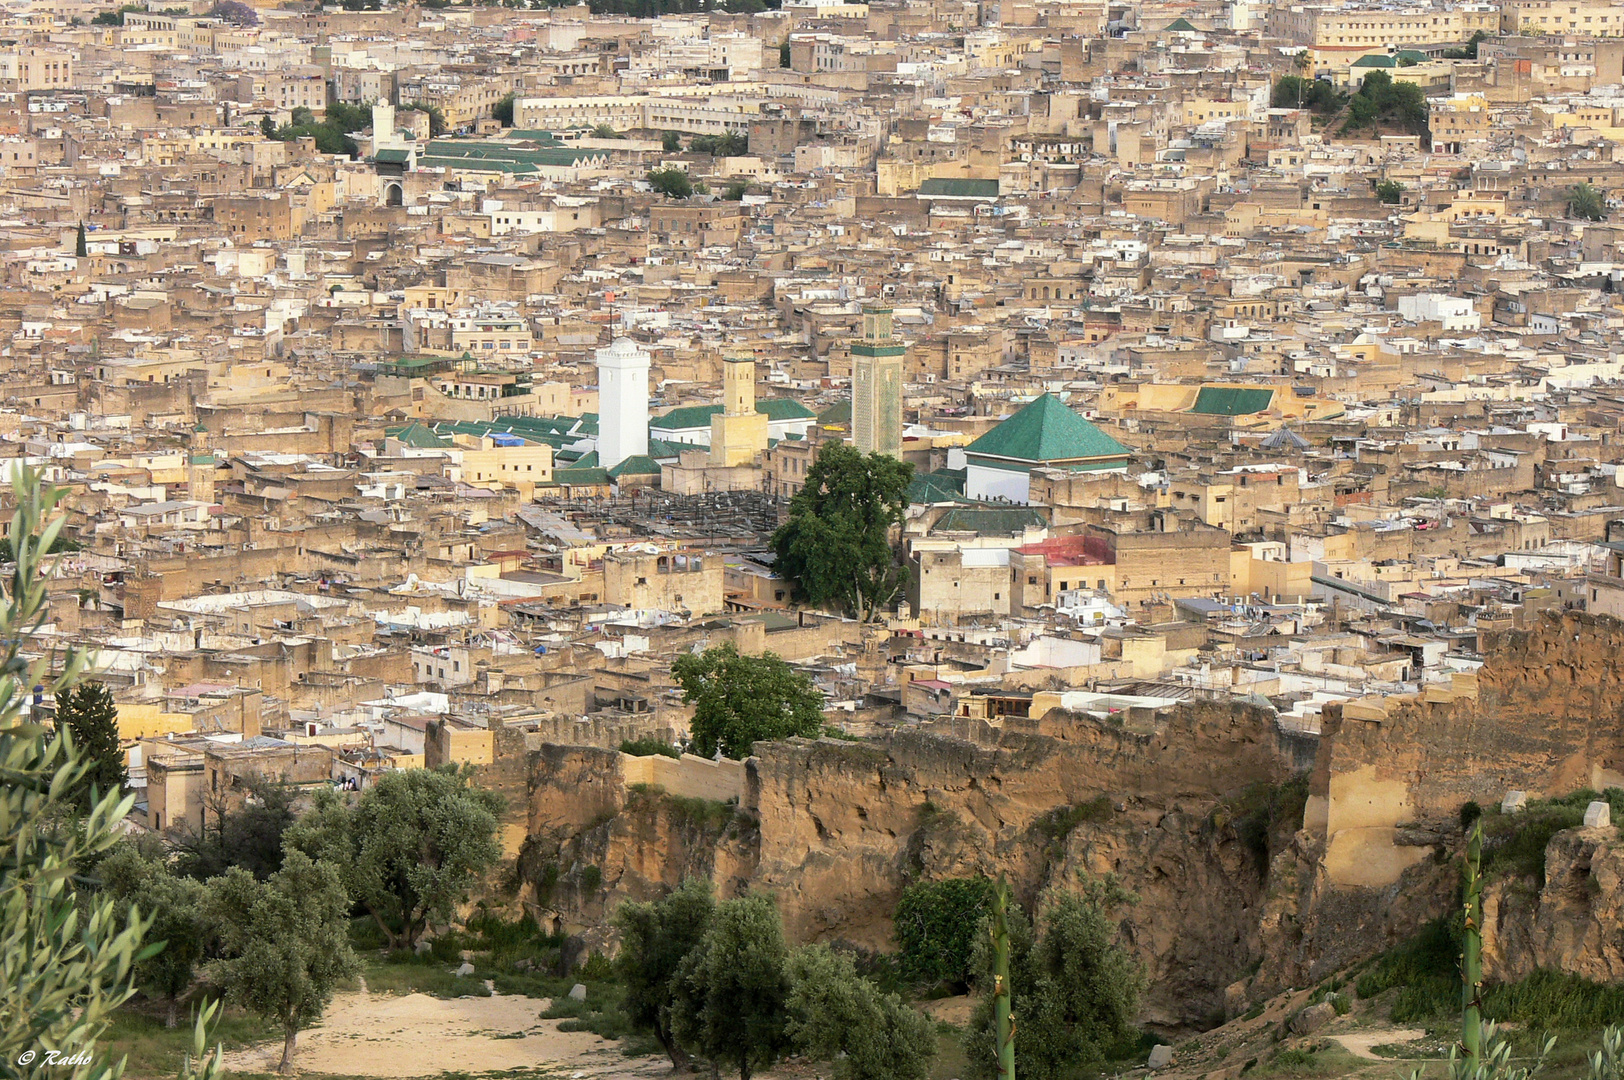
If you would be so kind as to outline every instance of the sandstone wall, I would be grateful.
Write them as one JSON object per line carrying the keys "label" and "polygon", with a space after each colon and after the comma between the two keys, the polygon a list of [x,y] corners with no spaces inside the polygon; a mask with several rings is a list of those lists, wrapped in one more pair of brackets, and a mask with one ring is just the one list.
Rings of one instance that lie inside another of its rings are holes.
{"label": "sandstone wall", "polygon": [[[1452,857],[1461,849],[1460,809],[1467,800],[1494,806],[1509,790],[1525,790],[1531,797],[1564,795],[1579,789],[1624,785],[1624,624],[1579,613],[1546,613],[1526,628],[1482,632],[1486,662],[1471,680],[1413,697],[1358,701],[1326,709],[1303,830],[1273,868],[1274,888],[1262,920],[1266,964],[1251,995],[1290,985],[1302,986],[1390,946],[1451,906],[1459,879]],[[1577,972],[1608,972],[1618,963],[1616,955],[1576,927],[1591,917],[1578,911],[1616,912],[1620,900],[1597,893],[1568,897],[1546,885],[1537,904],[1526,901],[1526,885],[1501,889],[1487,919],[1508,942],[1487,968],[1514,974],[1538,962]],[[1551,880],[1574,880],[1570,865],[1589,864],[1582,858],[1550,873]],[[1606,872],[1586,876],[1600,886]]]}

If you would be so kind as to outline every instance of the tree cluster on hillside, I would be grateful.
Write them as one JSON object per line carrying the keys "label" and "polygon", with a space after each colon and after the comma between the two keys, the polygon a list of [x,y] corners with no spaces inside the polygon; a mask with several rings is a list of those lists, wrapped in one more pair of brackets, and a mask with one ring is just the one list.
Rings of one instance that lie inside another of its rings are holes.
{"label": "tree cluster on hillside", "polygon": [[814,606],[839,608],[868,622],[894,605],[908,583],[908,574],[897,558],[891,532],[903,522],[905,494],[913,474],[913,466],[884,454],[864,454],[848,444],[826,442],[807,473],[805,485],[791,500],[788,521],[775,532],[770,543],[778,556],[777,569],[796,583],[797,594]]}
{"label": "tree cluster on hillside", "polygon": [[370,109],[364,106],[354,106],[343,103],[332,103],[325,108],[323,117],[319,122],[310,109],[301,106],[292,110],[289,124],[276,128],[267,116],[261,120],[261,131],[266,137],[286,142],[308,137],[315,140],[318,151],[324,154],[345,154],[353,159],[359,155],[359,145],[349,134],[369,128],[371,121]]}
{"label": "tree cluster on hillside", "polygon": [[1344,131],[1377,130],[1382,127],[1396,128],[1406,133],[1426,136],[1428,129],[1428,111],[1424,94],[1419,86],[1413,83],[1393,80],[1385,71],[1375,70],[1366,75],[1357,93],[1350,99]]}
{"label": "tree cluster on hillside", "polygon": [[689,142],[689,149],[696,153],[707,153],[717,157],[727,157],[740,156],[748,151],[748,137],[744,133],[731,131],[718,135],[704,135],[696,136]]}
{"label": "tree cluster on hillside", "polygon": [[993,883],[984,876],[917,883],[905,889],[894,912],[893,929],[903,975],[913,983],[929,987],[942,986],[956,993],[964,990],[974,977],[975,942],[992,907]]}
{"label": "tree cluster on hillside", "polygon": [[1277,81],[1272,91],[1271,108],[1296,108],[1307,109],[1319,115],[1334,115],[1347,103],[1347,95],[1337,90],[1329,81],[1297,76],[1284,76]]}
{"label": "tree cluster on hillside", "polygon": [[716,904],[707,883],[689,881],[661,901],[623,905],[614,917],[623,939],[616,967],[627,985],[625,1006],[634,1023],[653,1032],[679,1069],[697,1055],[746,1079],[790,1053],[832,1063],[835,1080],[924,1080],[935,1046],[930,1022],[894,994],[886,994],[858,974],[851,958],[817,945],[792,950],[785,940],[777,908],[769,898],[754,894]]}

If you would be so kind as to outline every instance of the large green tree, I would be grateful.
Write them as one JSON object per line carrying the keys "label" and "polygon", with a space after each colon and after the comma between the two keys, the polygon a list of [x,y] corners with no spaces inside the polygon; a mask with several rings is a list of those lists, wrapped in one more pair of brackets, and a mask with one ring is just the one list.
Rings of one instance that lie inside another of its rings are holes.
{"label": "large green tree", "polygon": [[498,121],[503,128],[511,128],[514,124],[515,107],[517,96],[514,92],[509,92],[496,102],[492,108],[492,117]]}
{"label": "large green tree", "polygon": [[84,258],[88,256],[88,247],[86,227],[82,220],[78,226],[76,235],[75,248],[75,255],[79,258]]}
{"label": "large green tree", "polygon": [[971,980],[975,945],[983,923],[992,909],[993,884],[985,876],[916,883],[903,890],[894,914],[893,931],[904,976],[927,987],[943,983],[957,993]]}
{"label": "large green tree", "polygon": [[[1017,905],[1009,908],[1011,1006],[1019,1021],[1017,1041],[1020,1076],[1033,1080],[1058,1080],[1079,1065],[1094,1064],[1127,1050],[1136,1036],[1134,1026],[1144,982],[1143,969],[1116,940],[1117,928],[1105,914],[1109,908],[1129,898],[1111,883],[1089,882],[1080,895],[1068,894],[1054,899],[1044,913],[1037,936]],[[995,1076],[990,947],[983,933],[978,939],[976,960],[983,997],[970,1026],[966,1047],[974,1076]]]}
{"label": "large green tree", "polygon": [[80,779],[78,790],[87,801],[97,798],[100,793],[121,791],[126,781],[126,759],[119,740],[116,706],[109,690],[101,682],[87,681],[59,694],[56,699],[56,724],[58,732],[70,731],[74,742],[86,758],[89,767]]}
{"label": "large green tree", "polygon": [[206,796],[201,833],[187,831],[176,840],[178,873],[200,880],[207,880],[223,874],[233,866],[241,866],[262,881],[282,867],[284,835],[297,819],[293,806],[295,790],[289,786],[256,776],[248,781],[250,797],[236,806]]}
{"label": "large green tree", "polygon": [[647,179],[654,191],[674,199],[687,199],[695,193],[695,187],[687,172],[675,166],[648,171]]}
{"label": "large green tree", "polygon": [[799,594],[815,606],[839,606],[867,622],[894,603],[907,583],[907,571],[899,565],[892,541],[892,530],[901,524],[913,466],[886,455],[864,454],[844,443],[825,443],[807,474],[806,483],[791,501],[788,520],[771,538],[778,557],[777,569],[795,582]]}
{"label": "large green tree", "polygon": [[671,1008],[676,994],[675,979],[684,959],[703,940],[716,907],[709,882],[691,878],[665,898],[649,903],[624,903],[615,913],[614,922],[621,935],[621,947],[615,964],[625,987],[623,1007],[631,1023],[652,1032],[677,1069],[686,1069],[689,1059],[672,1032]]}
{"label": "large green tree", "polygon": [[748,1080],[755,1070],[769,1067],[790,1048],[787,1003],[791,988],[787,962],[790,957],[777,910],[770,897],[752,895],[719,904],[700,943],[685,956],[676,977],[671,1012],[673,1032],[678,1040],[714,1063],[737,1068],[741,1080]]}
{"label": "large green tree", "polygon": [[151,997],[166,1002],[166,1027],[175,1028],[179,1001],[191,989],[203,957],[207,930],[204,921],[205,886],[197,880],[172,875],[162,861],[144,856],[133,844],[125,843],[111,854],[97,868],[105,889],[122,903],[129,903],[151,920],[147,930],[147,940],[163,943],[164,948],[136,964],[136,977],[143,991]]}
{"label": "large green tree", "polygon": [[[18,470],[12,483],[15,508],[9,535],[15,564],[4,580],[4,605],[0,609],[0,808],[0,987],[0,1059],[5,1070],[16,1068],[21,1054],[88,1052],[98,1063],[52,1068],[52,1077],[116,1077],[118,1070],[101,1063],[94,1044],[105,1030],[112,1011],[134,994],[134,966],[151,955],[141,947],[148,920],[109,895],[80,893],[75,877],[85,864],[110,850],[121,839],[119,824],[133,804],[133,797],[108,789],[85,811],[72,793],[95,764],[82,755],[71,735],[51,740],[42,726],[29,722],[26,705],[34,685],[45,685],[63,696],[75,685],[84,668],[84,657],[75,652],[52,658],[50,649],[34,647],[44,656],[30,663],[22,654],[47,620],[48,551],[62,532],[64,518],[52,515],[61,492],[44,486],[32,470]],[[63,664],[57,677],[50,674],[53,658]]]}
{"label": "large green tree", "polygon": [[894,994],[882,993],[873,983],[859,976],[851,957],[818,944],[801,949],[791,956],[788,967],[791,988],[786,1004],[789,1015],[788,1033],[797,1050],[812,1059],[833,1061],[834,1080],[925,1080],[936,1047],[931,1021]]}
{"label": "large green tree", "polygon": [[220,942],[224,958],[208,964],[209,975],[227,990],[228,998],[276,1023],[285,1037],[279,1072],[290,1072],[297,1033],[321,1017],[337,984],[354,973],[358,966],[347,937],[350,902],[335,868],[290,851],[281,870],[263,882],[237,867],[210,884],[206,907],[210,927]]}
{"label": "large green tree", "polygon": [[809,678],[769,651],[758,657],[740,654],[731,642],[696,653],[685,653],[672,662],[672,674],[683,690],[683,700],[695,707],[689,728],[697,754],[712,757],[719,747],[725,756],[738,759],[749,756],[755,741],[817,736],[823,728],[822,697]]}
{"label": "large green tree", "polygon": [[352,899],[366,907],[393,947],[412,947],[432,917],[448,921],[477,879],[501,857],[496,832],[503,801],[499,795],[472,786],[465,776],[449,769],[417,769],[384,774],[352,807],[330,791],[322,793],[311,810],[285,834],[287,848],[338,866]]}

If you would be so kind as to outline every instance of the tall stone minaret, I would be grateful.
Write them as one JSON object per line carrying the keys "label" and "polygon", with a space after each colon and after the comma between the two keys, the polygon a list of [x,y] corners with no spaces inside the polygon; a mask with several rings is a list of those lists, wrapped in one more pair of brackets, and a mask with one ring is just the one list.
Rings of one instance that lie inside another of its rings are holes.
{"label": "tall stone minaret", "polygon": [[193,430],[189,455],[188,480],[191,499],[212,504],[215,500],[215,456],[209,444],[209,431],[201,422]]}
{"label": "tall stone minaret", "polygon": [[767,449],[769,428],[768,416],[755,410],[755,362],[751,357],[729,357],[724,359],[723,368],[724,405],[722,413],[712,417],[712,440],[710,461],[713,466],[729,467],[753,462],[758,454]]}

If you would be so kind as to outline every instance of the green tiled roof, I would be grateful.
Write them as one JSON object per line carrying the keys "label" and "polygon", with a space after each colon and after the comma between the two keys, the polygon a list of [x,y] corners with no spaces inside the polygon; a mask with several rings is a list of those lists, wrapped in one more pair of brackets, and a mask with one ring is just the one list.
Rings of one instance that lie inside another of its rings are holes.
{"label": "green tiled roof", "polygon": [[966,532],[987,536],[1007,536],[1019,534],[1027,527],[1046,527],[1047,521],[1039,511],[1029,508],[1002,508],[956,507],[947,511],[931,529],[931,533]]}
{"label": "green tiled roof", "polygon": [[963,497],[966,475],[965,470],[940,470],[929,473],[917,473],[906,490],[906,497],[910,504],[924,504],[954,501]]}
{"label": "green tiled roof", "polygon": [[1169,32],[1184,32],[1191,33],[1198,32],[1196,28],[1184,18],[1180,17],[1168,25],[1165,30]]}
{"label": "green tiled roof", "polygon": [[449,448],[452,444],[447,440],[442,438],[434,431],[428,427],[415,421],[398,428],[386,428],[386,435],[396,439],[407,446],[417,448]]}
{"label": "green tiled roof", "polygon": [[[678,431],[709,426],[712,417],[724,412],[724,406],[718,404],[681,407],[650,420],[651,429]],[[792,399],[775,398],[758,401],[755,406],[755,412],[767,415],[770,421],[778,421],[815,418],[816,414]]]}
{"label": "green tiled roof", "polygon": [[572,468],[583,468],[600,467],[601,463],[597,451],[593,450],[580,457],[570,464]]}
{"label": "green tiled roof", "polygon": [[1361,68],[1393,68],[1397,66],[1397,62],[1395,58],[1384,53],[1376,53],[1367,55],[1353,62],[1351,66]]}
{"label": "green tiled roof", "polygon": [[814,419],[816,414],[795,400],[782,398],[769,398],[757,402],[755,408],[758,413],[764,413],[772,420],[777,421],[801,419]]}
{"label": "green tiled roof", "polygon": [[651,429],[657,428],[661,430],[675,431],[709,426],[711,417],[722,412],[724,407],[720,405],[703,405],[676,408],[667,413],[649,420]]}
{"label": "green tiled roof", "polygon": [[611,478],[607,470],[599,467],[555,470],[553,476],[553,482],[560,485],[565,484],[581,485],[596,484],[608,484]]}
{"label": "green tiled roof", "polygon": [[671,442],[651,436],[648,441],[648,456],[654,459],[677,458],[682,450],[699,448],[692,444]]}
{"label": "green tiled roof", "polygon": [[829,407],[817,416],[817,424],[833,426],[849,424],[852,418],[852,405],[850,400],[843,400]]}
{"label": "green tiled roof", "polygon": [[1266,388],[1202,387],[1198,393],[1196,401],[1191,411],[1198,414],[1225,416],[1249,415],[1261,412],[1268,408],[1273,399],[1274,390]]}
{"label": "green tiled roof", "polygon": [[932,178],[924,181],[918,189],[920,195],[931,196],[981,198],[994,199],[999,196],[999,182],[994,180],[952,179]]}
{"label": "green tiled roof", "polygon": [[441,167],[467,170],[518,173],[533,172],[541,166],[566,167],[609,157],[609,151],[574,147],[549,147],[526,149],[495,141],[457,140],[438,139],[428,143],[419,159],[419,167]]}
{"label": "green tiled roof", "polygon": [[625,475],[658,475],[661,471],[661,466],[650,457],[642,455],[634,455],[627,458],[619,464],[608,470],[608,474],[611,478],[618,479]]}
{"label": "green tiled roof", "polygon": [[1023,462],[1042,462],[1114,457],[1127,458],[1132,452],[1049,393],[1045,393],[966,447],[967,454],[1012,459]]}
{"label": "green tiled roof", "polygon": [[410,152],[406,150],[385,149],[377,152],[373,158],[374,162],[385,164],[406,164],[410,159]]}

